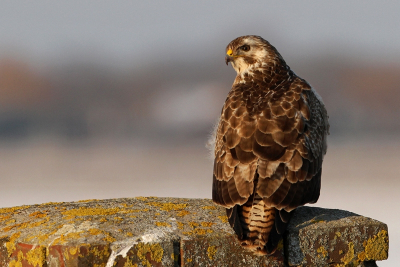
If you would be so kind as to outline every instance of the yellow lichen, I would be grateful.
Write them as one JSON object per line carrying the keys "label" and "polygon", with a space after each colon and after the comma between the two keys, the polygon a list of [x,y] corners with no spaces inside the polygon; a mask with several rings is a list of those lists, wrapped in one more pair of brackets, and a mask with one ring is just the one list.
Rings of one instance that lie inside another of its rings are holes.
{"label": "yellow lichen", "polygon": [[62,212],[62,214],[67,216],[67,219],[72,219],[76,217],[83,216],[87,216],[106,215],[113,215],[120,212],[126,211],[127,210],[118,207],[112,208],[93,208],[79,207],[81,208],[68,210]]}
{"label": "yellow lichen", "polygon": [[3,208],[0,209],[0,214],[9,213],[14,213],[15,211],[28,208],[30,206],[21,206],[19,207]]}
{"label": "yellow lichen", "polygon": [[155,222],[156,225],[160,227],[170,227],[172,226],[168,223],[164,222]]}
{"label": "yellow lichen", "polygon": [[214,224],[216,223],[210,222],[201,222],[201,225],[204,227],[210,227]]}
{"label": "yellow lichen", "polygon": [[6,232],[11,230],[15,228],[20,229],[31,228],[39,226],[49,221],[49,218],[45,218],[47,219],[35,222],[32,222],[30,221],[16,224],[8,226],[8,227],[3,228],[3,231]]}
{"label": "yellow lichen", "polygon": [[56,205],[60,205],[66,203],[64,202],[46,202],[48,203],[43,203],[38,206],[41,206]]}
{"label": "yellow lichen", "polygon": [[160,244],[156,243],[157,244],[148,244],[140,243],[136,245],[138,258],[142,261],[142,265],[146,266],[147,267],[151,267],[152,265],[148,260],[146,256],[149,254],[150,260],[160,263],[164,252],[163,249]]}
{"label": "yellow lichen", "polygon": [[4,221],[12,217],[10,216],[12,215],[1,215],[0,217],[0,221]]}
{"label": "yellow lichen", "polygon": [[19,251],[17,257],[18,257],[17,260],[13,260],[9,263],[9,267],[22,267],[22,261],[24,258],[24,256],[22,252],[23,251]]}
{"label": "yellow lichen", "polygon": [[184,223],[180,222],[177,222],[178,228],[179,229],[183,229],[184,227]]}
{"label": "yellow lichen", "polygon": [[354,256],[354,246],[353,242],[350,242],[348,245],[348,250],[347,252],[341,260],[343,263],[347,265],[348,264],[352,262],[354,258],[355,254]]}
{"label": "yellow lichen", "polygon": [[203,206],[202,209],[214,210],[217,208],[214,206]]}
{"label": "yellow lichen", "polygon": [[98,235],[103,233],[103,231],[96,228],[92,228],[87,231],[92,235]]}
{"label": "yellow lichen", "polygon": [[159,213],[155,213],[156,216],[162,215]]}
{"label": "yellow lichen", "polygon": [[41,218],[46,217],[47,215],[46,211],[38,211],[34,212],[29,215],[30,217]]}
{"label": "yellow lichen", "polygon": [[366,256],[365,251],[362,251],[362,252],[358,254],[358,259],[361,263],[362,262],[366,260]]}
{"label": "yellow lichen", "polygon": [[324,247],[322,246],[317,249],[318,257],[321,258],[325,258],[328,254],[328,253]]}
{"label": "yellow lichen", "polygon": [[118,222],[124,221],[123,220],[123,218],[121,217],[114,217],[114,220]]}
{"label": "yellow lichen", "polygon": [[136,199],[143,201],[146,201],[148,199],[146,197],[142,197],[138,196],[140,197],[136,197]]}
{"label": "yellow lichen", "polygon": [[131,237],[133,236],[133,233],[131,232],[126,232],[126,236]]}
{"label": "yellow lichen", "polygon": [[154,206],[158,207],[162,210],[167,211],[178,210],[182,210],[186,208],[187,204],[178,204],[170,203],[152,202],[148,202],[150,203],[145,203],[152,206]]}
{"label": "yellow lichen", "polygon": [[223,223],[227,223],[228,221],[228,217],[226,216],[218,216],[218,217]]}
{"label": "yellow lichen", "polygon": [[20,232],[18,232],[13,234],[12,234],[9,240],[6,244],[6,246],[8,253],[9,258],[16,249],[15,243],[16,239],[18,239],[20,236]]}
{"label": "yellow lichen", "polygon": [[213,259],[217,251],[216,247],[214,246],[209,246],[207,250],[207,254],[210,260],[214,260]]}
{"label": "yellow lichen", "polygon": [[97,201],[99,199],[89,199],[85,200],[83,200],[75,201],[79,203],[90,202]]}
{"label": "yellow lichen", "polygon": [[[94,247],[90,247],[89,252],[90,254],[94,255],[96,259],[100,262],[104,262],[108,259],[110,255],[110,251],[108,247],[106,246],[102,248],[101,248],[97,246],[92,246]],[[104,267],[104,265],[102,264],[97,264],[99,265],[94,264],[93,267],[97,267],[96,266],[100,267]]]}
{"label": "yellow lichen", "polygon": [[46,265],[46,247],[42,246],[39,246],[27,252],[26,257],[27,260],[29,264],[30,264],[34,267],[41,267]]}
{"label": "yellow lichen", "polygon": [[171,254],[171,259],[176,262],[178,262],[179,258],[179,255],[178,255],[174,253]]}
{"label": "yellow lichen", "polygon": [[341,236],[341,234],[338,230],[335,234],[334,240],[335,239],[342,237]]}
{"label": "yellow lichen", "polygon": [[184,210],[180,211],[177,215],[177,216],[182,217],[187,215],[191,212]]}
{"label": "yellow lichen", "polygon": [[75,255],[77,253],[78,249],[77,247],[73,248],[75,247],[71,247],[69,250],[69,252],[71,255]]}
{"label": "yellow lichen", "polygon": [[116,239],[110,235],[108,235],[102,239],[105,241],[111,243],[116,241]]}
{"label": "yellow lichen", "polygon": [[125,262],[123,267],[137,267],[139,266],[135,263],[136,264],[132,263],[132,260],[128,257],[126,262]]}
{"label": "yellow lichen", "polygon": [[198,227],[200,225],[198,223],[194,222],[188,222],[188,225],[192,228]]}
{"label": "yellow lichen", "polygon": [[384,260],[388,258],[388,232],[384,230],[381,230],[378,234],[369,239],[365,242],[364,241],[364,246],[365,256],[367,260]]}
{"label": "yellow lichen", "polygon": [[16,220],[14,219],[12,219],[8,221],[4,224],[8,225],[16,222]]}
{"label": "yellow lichen", "polygon": [[185,261],[189,263],[193,261],[191,260],[193,259],[189,258]]}
{"label": "yellow lichen", "polygon": [[108,220],[107,219],[103,217],[104,218],[102,218],[98,221],[103,222],[107,222]]}

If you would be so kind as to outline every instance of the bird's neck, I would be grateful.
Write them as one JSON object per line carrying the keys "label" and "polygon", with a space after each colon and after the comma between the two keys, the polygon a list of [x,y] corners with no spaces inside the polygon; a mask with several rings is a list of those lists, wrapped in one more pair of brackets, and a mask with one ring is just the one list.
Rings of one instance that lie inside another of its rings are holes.
{"label": "bird's neck", "polygon": [[271,61],[267,63],[258,62],[251,65],[245,70],[237,74],[235,79],[234,84],[240,83],[247,84],[256,84],[262,87],[272,89],[278,88],[283,85],[292,80],[295,75],[288,65],[284,62],[276,61]]}

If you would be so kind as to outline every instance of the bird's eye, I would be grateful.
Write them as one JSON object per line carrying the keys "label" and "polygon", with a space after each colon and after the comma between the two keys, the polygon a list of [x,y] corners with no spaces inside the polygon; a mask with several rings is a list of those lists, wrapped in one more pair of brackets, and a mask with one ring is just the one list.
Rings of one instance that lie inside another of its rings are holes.
{"label": "bird's eye", "polygon": [[250,50],[250,46],[248,45],[244,45],[239,48],[244,51],[249,51]]}

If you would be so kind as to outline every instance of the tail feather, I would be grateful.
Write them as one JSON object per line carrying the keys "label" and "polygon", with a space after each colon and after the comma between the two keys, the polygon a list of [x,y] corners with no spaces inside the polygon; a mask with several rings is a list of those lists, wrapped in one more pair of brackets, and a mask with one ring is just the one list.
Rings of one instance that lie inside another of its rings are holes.
{"label": "tail feather", "polygon": [[241,245],[259,255],[269,255],[275,252],[279,242],[282,238],[282,235],[285,231],[292,214],[284,210],[278,210],[265,204],[261,197],[257,195],[253,198],[252,196],[243,206],[235,205],[233,208],[227,209],[227,216],[232,227],[238,236]]}

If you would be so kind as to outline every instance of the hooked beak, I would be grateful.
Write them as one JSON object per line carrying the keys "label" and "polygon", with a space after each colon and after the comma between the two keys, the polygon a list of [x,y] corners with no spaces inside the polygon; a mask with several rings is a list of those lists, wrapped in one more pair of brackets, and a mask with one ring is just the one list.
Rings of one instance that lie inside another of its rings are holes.
{"label": "hooked beak", "polygon": [[233,61],[235,59],[231,56],[227,55],[225,57],[225,62],[227,66],[228,64],[228,63]]}
{"label": "hooked beak", "polygon": [[226,53],[225,60],[226,65],[228,65],[229,62],[233,62],[234,58],[233,56],[233,52],[230,48]]}

